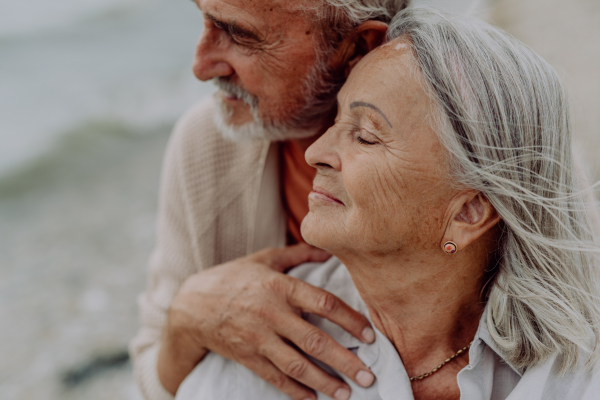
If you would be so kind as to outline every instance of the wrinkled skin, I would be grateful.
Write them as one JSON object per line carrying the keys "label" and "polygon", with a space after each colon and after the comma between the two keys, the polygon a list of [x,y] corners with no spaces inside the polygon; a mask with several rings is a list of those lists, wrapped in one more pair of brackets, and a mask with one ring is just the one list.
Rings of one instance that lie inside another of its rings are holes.
{"label": "wrinkled skin", "polygon": [[[455,194],[448,183],[443,180],[449,172],[445,169],[443,148],[429,126],[427,117],[432,105],[417,81],[411,77],[419,72],[409,60],[411,56],[407,46],[397,49],[387,46],[377,52],[379,56],[396,60],[400,51],[405,51],[401,62],[377,63],[370,57],[371,62],[359,64],[338,96],[340,106],[335,124],[307,151],[306,160],[318,170],[314,183],[314,188],[327,187],[345,206],[332,207],[313,194],[309,198],[311,211],[303,223],[303,229],[311,234],[308,238],[331,252],[353,250],[357,256],[397,253],[410,248],[416,251],[428,247],[437,250],[439,245],[430,239],[443,228],[447,199]],[[357,102],[372,104],[384,112],[385,117],[369,106],[361,105]],[[319,163],[327,163],[332,168],[322,168]]]}
{"label": "wrinkled skin", "polygon": [[[302,89],[302,81],[316,61],[314,34],[308,19],[304,17],[286,1],[198,0],[198,5],[204,14],[205,19],[203,32],[197,46],[193,70],[197,78],[204,81],[219,77],[227,77],[258,98],[259,114],[263,120],[284,121],[305,104]],[[248,105],[237,99],[224,96],[223,100],[233,111],[229,124],[238,125],[253,121]],[[234,22],[251,35],[246,35],[236,30],[230,31],[226,27],[229,22]]]}
{"label": "wrinkled skin", "polygon": [[[310,212],[302,223],[302,234],[307,242],[329,251],[344,262],[369,310],[375,326],[391,340],[400,355],[409,376],[418,376],[429,371],[472,341],[477,329],[484,305],[480,299],[484,271],[488,265],[498,236],[496,225],[500,218],[491,205],[481,194],[471,189],[454,187],[446,160],[447,155],[428,118],[435,110],[420,81],[420,73],[407,39],[399,38],[373,51],[359,63],[338,95],[339,109],[335,124],[306,150],[306,160],[318,170],[309,199]],[[413,394],[416,400],[457,400],[461,397],[456,375],[469,361],[466,353],[426,379],[412,382]],[[449,256],[441,249],[446,240],[458,244],[458,252]]]}

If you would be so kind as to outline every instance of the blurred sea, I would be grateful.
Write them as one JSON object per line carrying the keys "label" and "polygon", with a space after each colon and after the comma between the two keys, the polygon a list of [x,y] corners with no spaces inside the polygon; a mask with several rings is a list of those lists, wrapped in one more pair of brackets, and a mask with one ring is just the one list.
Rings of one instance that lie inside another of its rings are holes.
{"label": "blurred sea", "polygon": [[213,91],[211,85],[198,82],[191,73],[191,63],[203,18],[191,0],[141,0],[0,0],[0,321],[0,399],[140,399],[132,379],[125,348],[138,327],[135,298],[145,287],[145,265],[153,244],[157,191],[162,154],[174,121],[189,105]]}
{"label": "blurred sea", "polygon": [[[0,0],[0,322],[0,400],[84,399],[137,400],[141,398],[133,381],[125,347],[138,328],[136,297],[145,287],[146,262],[153,245],[158,185],[162,155],[175,119],[190,105],[213,91],[212,85],[198,82],[190,72],[195,45],[202,28],[202,16],[191,0]],[[421,1],[450,10],[477,11],[492,18],[545,56],[565,78],[572,94],[579,141],[593,173],[600,155],[600,80],[596,75],[600,67],[600,9],[598,0],[573,0],[566,9],[563,0],[425,0]]]}
{"label": "blurred sea", "polygon": [[46,1],[40,0],[3,0],[0,4],[0,139],[0,176],[13,170],[60,146],[57,139],[76,128],[100,121],[109,121],[129,126],[140,131],[171,121],[192,102],[210,91],[210,85],[197,82],[190,72],[191,59],[202,24],[200,13],[190,0],[89,0],[85,1],[67,0]]}

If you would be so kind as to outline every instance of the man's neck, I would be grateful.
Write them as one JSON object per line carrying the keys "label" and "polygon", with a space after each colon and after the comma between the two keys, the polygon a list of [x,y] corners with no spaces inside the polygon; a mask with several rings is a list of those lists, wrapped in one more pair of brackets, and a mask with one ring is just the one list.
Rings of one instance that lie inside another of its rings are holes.
{"label": "man's neck", "polygon": [[480,299],[484,266],[482,262],[477,263],[469,262],[474,259],[467,248],[465,251],[450,256],[442,253],[420,254],[418,258],[399,256],[375,260],[354,260],[350,257],[339,257],[348,268],[361,295],[367,304],[372,320],[376,327],[390,339],[398,351],[410,376],[421,374],[431,368],[470,343],[475,335],[484,306]]}

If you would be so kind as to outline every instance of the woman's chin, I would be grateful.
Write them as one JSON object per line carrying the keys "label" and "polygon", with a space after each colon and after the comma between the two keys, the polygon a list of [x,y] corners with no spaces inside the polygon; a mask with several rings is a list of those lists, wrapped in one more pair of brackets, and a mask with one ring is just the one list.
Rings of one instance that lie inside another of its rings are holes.
{"label": "woman's chin", "polygon": [[331,224],[324,221],[320,221],[320,218],[312,212],[309,212],[302,222],[301,227],[301,233],[304,240],[309,244],[316,247],[328,250],[335,246],[333,242],[334,238],[339,236],[327,229]]}

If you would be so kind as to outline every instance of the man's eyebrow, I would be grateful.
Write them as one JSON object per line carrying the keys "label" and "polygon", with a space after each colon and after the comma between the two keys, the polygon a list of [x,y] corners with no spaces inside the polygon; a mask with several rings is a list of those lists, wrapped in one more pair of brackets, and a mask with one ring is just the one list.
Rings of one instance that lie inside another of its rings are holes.
{"label": "man's eyebrow", "polygon": [[226,28],[229,33],[237,36],[241,36],[260,42],[262,41],[257,34],[241,26],[233,21],[228,22],[222,21],[218,19],[214,16],[210,14],[205,12],[204,14],[206,18],[213,22]]}
{"label": "man's eyebrow", "polygon": [[391,129],[393,127],[389,120],[383,112],[376,106],[370,103],[365,102],[361,101],[355,101],[350,104],[350,109],[353,109],[357,107],[366,107],[374,110],[380,114],[384,119]]}

